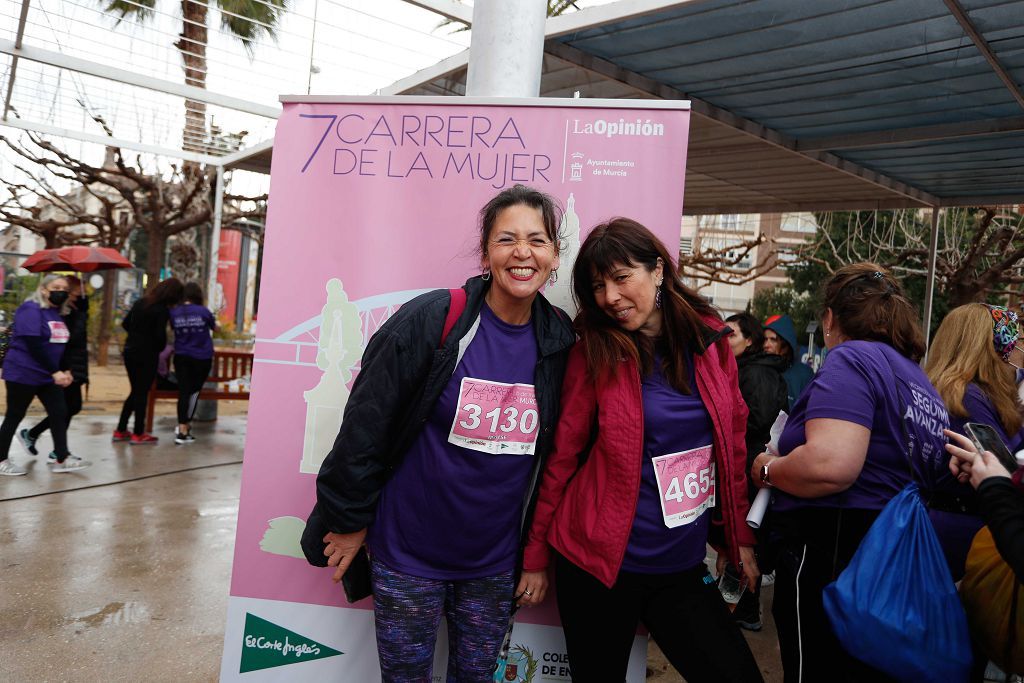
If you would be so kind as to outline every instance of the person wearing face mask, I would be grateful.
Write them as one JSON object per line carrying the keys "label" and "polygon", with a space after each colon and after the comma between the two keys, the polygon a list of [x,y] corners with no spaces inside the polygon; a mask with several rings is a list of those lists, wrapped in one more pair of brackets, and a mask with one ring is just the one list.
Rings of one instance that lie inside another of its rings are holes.
{"label": "person wearing face mask", "polygon": [[[62,317],[68,329],[69,336],[63,352],[62,365],[72,374],[72,383],[63,389],[67,412],[68,428],[73,418],[83,407],[82,386],[88,384],[88,346],[87,342],[88,308],[88,299],[84,294],[82,282],[79,278],[70,275],[65,277],[69,285],[67,311]],[[37,455],[36,442],[41,435],[50,428],[50,418],[46,417],[30,429],[21,429],[17,434],[25,449],[33,455]],[[51,463],[56,461],[56,451],[51,451],[49,457]],[[72,454],[71,458],[78,458]]]}
{"label": "person wearing face mask", "polygon": [[[1024,447],[1024,410],[1017,392],[1015,369],[1021,368],[1024,357],[1018,342],[1019,324],[1016,314],[1004,307],[973,303],[957,307],[946,315],[936,333],[930,348],[925,368],[930,380],[942,397],[950,417],[950,429],[966,436],[964,425],[970,421],[991,425],[1012,453]],[[964,563],[974,535],[984,523],[973,490],[963,483],[960,488],[947,494],[934,494],[929,503],[930,514],[943,542],[955,581],[964,574]]]}
{"label": "person wearing face mask", "polygon": [[52,471],[56,473],[73,472],[89,467],[91,462],[71,457],[67,445],[67,408],[62,390],[72,383],[73,377],[61,364],[70,334],[61,314],[68,312],[68,280],[61,276],[49,275],[43,278],[39,286],[15,312],[12,337],[3,366],[3,377],[6,389],[6,413],[0,429],[0,475],[17,476],[26,474],[27,470],[11,461],[9,457],[10,446],[19,424],[24,417],[33,398],[38,397],[45,409],[50,420],[56,458]]}
{"label": "person wearing face mask", "polygon": [[581,309],[574,323],[581,338],[571,351],[564,384],[562,411],[524,555],[524,576],[542,576],[553,567],[572,680],[582,683],[624,680],[638,624],[643,622],[672,665],[690,682],[762,681],[759,668],[704,562],[709,539],[719,548],[719,573],[729,558],[752,589],[760,575],[753,551],[754,535],[744,520],[748,510],[745,443],[747,411],[738,387],[737,364],[729,342],[730,329],[708,303],[682,283],[668,250],[647,228],[630,219],[618,218],[594,228],[581,246],[573,271],[573,291]]}
{"label": "person wearing face mask", "polygon": [[547,583],[545,576],[518,576],[522,538],[534,507],[537,477],[551,447],[567,354],[575,339],[569,318],[539,293],[559,268],[560,212],[552,197],[519,184],[494,196],[480,211],[479,245],[483,274],[469,279],[462,290],[434,290],[406,302],[368,342],[335,444],[324,460],[316,481],[317,501],[301,540],[308,562],[337,568],[332,580],[340,581],[365,541],[369,555],[377,649],[384,682],[430,681],[440,617],[446,615],[449,643],[448,682],[467,683],[491,680],[514,605],[536,606],[544,599]]}

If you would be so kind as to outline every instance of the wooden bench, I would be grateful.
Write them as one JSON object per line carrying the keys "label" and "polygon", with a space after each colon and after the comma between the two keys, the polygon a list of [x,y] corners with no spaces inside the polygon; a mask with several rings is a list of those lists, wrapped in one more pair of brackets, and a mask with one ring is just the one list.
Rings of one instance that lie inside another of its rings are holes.
{"label": "wooden bench", "polygon": [[[242,351],[215,350],[211,366],[211,370],[206,382],[211,383],[221,384],[247,375],[251,377],[253,361],[253,353]],[[146,431],[151,432],[153,428],[155,401],[161,399],[177,399],[180,393],[175,389],[158,389],[155,380],[148,393],[146,419]],[[249,391],[233,392],[221,390],[218,385],[216,389],[204,388],[200,391],[199,400],[249,400]]]}

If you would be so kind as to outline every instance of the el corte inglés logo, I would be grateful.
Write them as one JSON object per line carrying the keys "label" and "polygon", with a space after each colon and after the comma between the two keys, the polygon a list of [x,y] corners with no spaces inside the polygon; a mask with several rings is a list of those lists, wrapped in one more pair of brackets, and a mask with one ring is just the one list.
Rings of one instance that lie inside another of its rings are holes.
{"label": "el corte ingl\u00e9s logo", "polygon": [[345,654],[329,647],[249,613],[246,613],[240,671],[242,673],[320,659]]}

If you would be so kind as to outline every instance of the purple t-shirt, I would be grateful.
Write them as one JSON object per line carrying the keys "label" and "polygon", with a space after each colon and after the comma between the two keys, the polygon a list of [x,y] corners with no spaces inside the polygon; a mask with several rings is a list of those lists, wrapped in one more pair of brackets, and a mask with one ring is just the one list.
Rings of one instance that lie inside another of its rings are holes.
{"label": "purple t-shirt", "polygon": [[492,576],[514,569],[518,551],[524,500],[536,462],[534,451],[540,420],[533,385],[538,352],[532,323],[513,325],[503,322],[485,305],[481,311],[479,327],[422,430],[380,495],[376,520],[370,527],[367,543],[372,553],[384,563],[404,573],[431,579],[466,579]]}
{"label": "purple t-shirt", "polygon": [[821,369],[795,404],[779,443],[781,455],[785,455],[805,442],[805,425],[808,420],[820,418],[838,419],[865,426],[871,433],[865,463],[857,479],[849,489],[841,493],[810,499],[792,496],[780,490],[774,492],[773,509],[788,510],[806,507],[836,507],[879,510],[911,480],[907,455],[908,443],[912,443],[917,480],[927,488],[949,484],[948,455],[944,449],[946,439],[942,432],[950,423],[942,400],[919,365],[884,343],[858,340],[844,342],[830,351]]}
{"label": "purple t-shirt", "polygon": [[[652,372],[643,378],[641,385],[643,405],[644,447],[639,499],[622,566],[623,571],[653,574],[680,571],[699,565],[705,558],[711,507],[701,511],[699,506],[691,510],[697,514],[672,521],[670,516],[681,507],[689,508],[709,494],[710,484],[715,481],[713,466],[713,424],[697,388],[692,361],[689,365],[691,394],[684,395],[670,385],[661,368],[661,358],[656,356]],[[698,452],[696,463],[687,461],[674,468],[659,467],[656,475],[655,458],[661,466],[673,461],[670,455],[703,448],[708,450]],[[705,469],[705,481],[701,482],[700,471]],[[663,495],[668,505],[663,508]],[[670,528],[667,523],[679,524]]]}
{"label": "purple t-shirt", "polygon": [[214,353],[214,349],[211,332],[216,326],[215,320],[211,312],[204,306],[192,303],[187,303],[170,308],[170,320],[174,334],[174,350],[176,354],[186,356],[200,360],[212,359]]}
{"label": "purple t-shirt", "polygon": [[967,387],[963,399],[963,404],[968,416],[967,418],[960,418],[954,415],[950,415],[951,429],[966,436],[964,425],[968,422],[978,422],[988,424],[992,426],[1012,454],[1024,447],[1024,428],[1011,435],[1006,433],[998,413],[992,403],[977,384],[971,382]]}
{"label": "purple t-shirt", "polygon": [[[69,331],[59,313],[59,309],[54,307],[43,308],[34,301],[26,301],[15,311],[12,338],[3,365],[3,380],[34,386],[53,384],[52,373],[59,369],[59,364],[70,336]],[[51,368],[44,368],[28,351],[27,337],[34,337],[42,339]]]}

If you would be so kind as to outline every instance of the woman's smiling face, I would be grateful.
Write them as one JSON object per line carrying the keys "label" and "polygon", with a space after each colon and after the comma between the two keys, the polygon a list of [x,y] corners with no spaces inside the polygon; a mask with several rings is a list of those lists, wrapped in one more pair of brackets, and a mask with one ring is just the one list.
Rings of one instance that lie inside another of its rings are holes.
{"label": "woman's smiling face", "polygon": [[532,299],[559,265],[559,259],[553,241],[547,232],[541,210],[520,204],[505,208],[499,212],[487,240],[487,250],[482,260],[482,266],[490,271],[493,281],[491,293],[501,300],[514,301]]}
{"label": "woman's smiling face", "polygon": [[663,265],[659,258],[657,264],[651,271],[643,267],[630,264],[615,263],[606,274],[593,274],[592,285],[596,304],[627,331],[639,331],[649,336],[658,336],[661,330],[662,316],[661,310],[656,306],[656,295],[657,289],[663,278]]}

